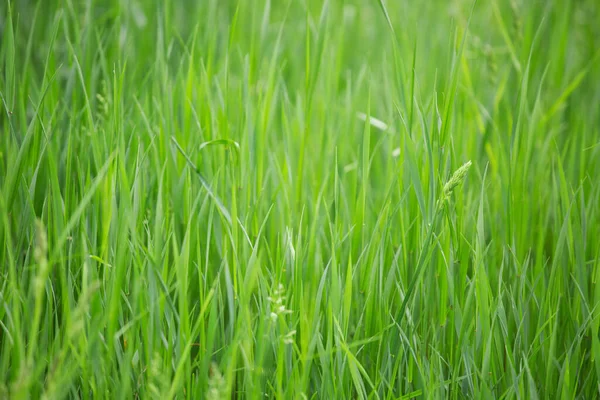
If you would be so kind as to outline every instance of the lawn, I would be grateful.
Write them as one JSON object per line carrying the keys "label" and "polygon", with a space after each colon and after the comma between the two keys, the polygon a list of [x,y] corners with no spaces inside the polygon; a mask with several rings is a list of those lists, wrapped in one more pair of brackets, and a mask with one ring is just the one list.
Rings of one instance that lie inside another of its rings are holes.
{"label": "lawn", "polygon": [[247,399],[536,399],[600,399],[600,3],[596,0],[429,0],[201,0],[2,0],[0,14],[0,399]]}

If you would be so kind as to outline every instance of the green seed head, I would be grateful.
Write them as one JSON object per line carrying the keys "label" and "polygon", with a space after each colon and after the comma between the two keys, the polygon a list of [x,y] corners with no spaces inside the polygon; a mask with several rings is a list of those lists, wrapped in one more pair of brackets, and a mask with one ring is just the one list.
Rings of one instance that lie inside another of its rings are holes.
{"label": "green seed head", "polygon": [[456,170],[452,176],[444,186],[443,191],[443,200],[448,199],[454,190],[462,181],[466,175],[472,163],[469,160],[467,163],[463,164],[460,168]]}

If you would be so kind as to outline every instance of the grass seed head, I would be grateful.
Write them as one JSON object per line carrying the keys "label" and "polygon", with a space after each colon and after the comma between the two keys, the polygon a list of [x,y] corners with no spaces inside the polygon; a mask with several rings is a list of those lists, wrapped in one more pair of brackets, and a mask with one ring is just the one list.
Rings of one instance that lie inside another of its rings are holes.
{"label": "grass seed head", "polygon": [[454,173],[448,181],[444,186],[443,191],[443,200],[448,199],[451,195],[456,187],[462,182],[466,175],[472,163],[469,161],[464,164],[458,169]]}

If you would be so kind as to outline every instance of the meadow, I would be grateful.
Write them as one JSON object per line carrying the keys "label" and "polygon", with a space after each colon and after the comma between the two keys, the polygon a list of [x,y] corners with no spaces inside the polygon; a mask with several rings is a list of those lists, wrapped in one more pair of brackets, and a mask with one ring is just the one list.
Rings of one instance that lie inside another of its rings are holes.
{"label": "meadow", "polygon": [[595,0],[429,0],[213,0],[191,1],[127,0],[2,0],[0,16],[0,399],[464,399],[600,399],[600,4]]}

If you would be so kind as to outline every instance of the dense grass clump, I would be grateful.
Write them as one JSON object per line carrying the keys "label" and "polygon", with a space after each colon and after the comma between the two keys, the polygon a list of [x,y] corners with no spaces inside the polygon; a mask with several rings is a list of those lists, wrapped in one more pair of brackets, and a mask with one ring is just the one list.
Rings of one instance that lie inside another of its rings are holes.
{"label": "dense grass clump", "polygon": [[261,1],[63,0],[3,0],[0,6],[0,399],[9,398],[156,398],[396,399],[401,398],[599,398],[600,387],[600,4],[595,0],[503,1],[265,0]]}

